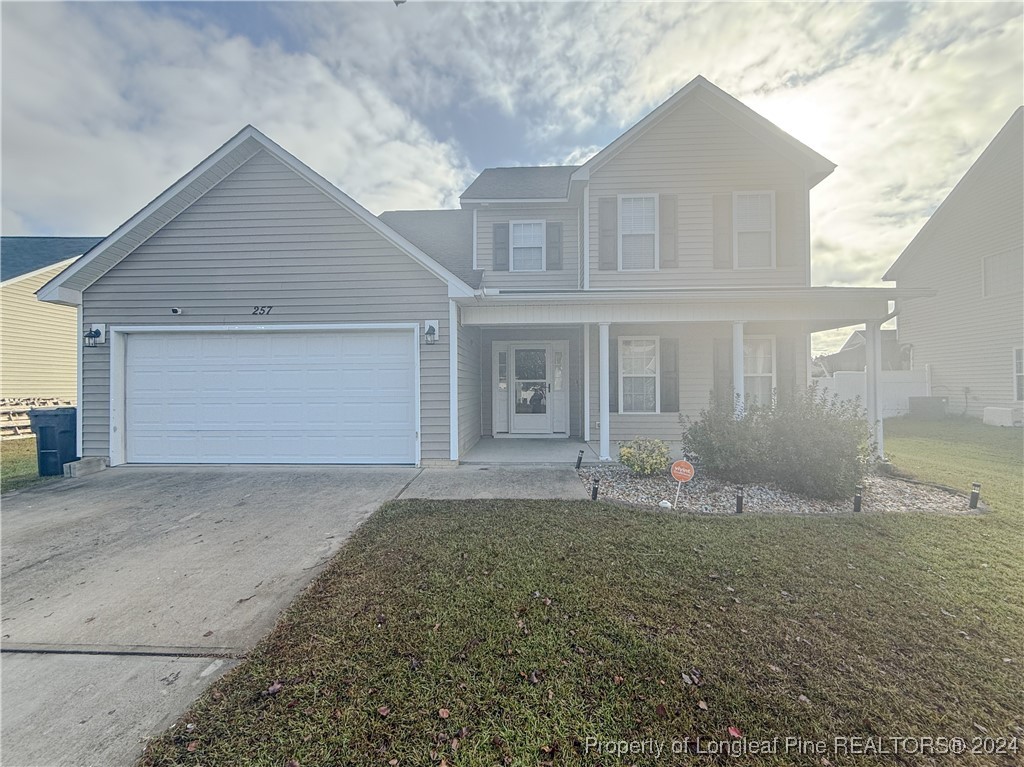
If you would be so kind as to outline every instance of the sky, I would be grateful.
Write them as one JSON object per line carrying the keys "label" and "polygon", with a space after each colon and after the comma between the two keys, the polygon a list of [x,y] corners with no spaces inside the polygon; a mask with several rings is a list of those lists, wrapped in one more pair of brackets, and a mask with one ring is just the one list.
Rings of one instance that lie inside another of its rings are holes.
{"label": "sky", "polygon": [[[881,276],[1024,98],[1024,4],[1016,3],[474,3],[374,0],[360,3],[15,3],[0,4],[0,197],[3,235],[106,235],[247,124],[254,125],[375,213],[390,209],[457,207],[459,195],[482,168],[499,165],[578,164],[593,154],[700,73],[839,166],[834,173],[811,192],[812,282],[823,285],[881,285]],[[835,349],[849,331],[816,335],[815,352]]]}

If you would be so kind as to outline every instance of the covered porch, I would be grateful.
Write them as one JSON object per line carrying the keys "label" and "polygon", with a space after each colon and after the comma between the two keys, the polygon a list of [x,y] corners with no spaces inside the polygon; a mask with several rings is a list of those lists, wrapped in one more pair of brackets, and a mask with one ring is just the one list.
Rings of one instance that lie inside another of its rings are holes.
{"label": "covered porch", "polygon": [[878,452],[884,451],[877,372],[881,369],[881,324],[894,316],[896,301],[917,296],[891,288],[799,288],[657,291],[500,292],[456,300],[459,304],[460,462],[574,462],[581,448],[585,459],[612,460],[617,453],[615,443],[639,436],[679,441],[684,418],[696,416],[712,398],[734,403],[739,413],[748,397],[758,401],[809,385],[809,333],[861,323],[867,327],[867,419],[874,429]]}

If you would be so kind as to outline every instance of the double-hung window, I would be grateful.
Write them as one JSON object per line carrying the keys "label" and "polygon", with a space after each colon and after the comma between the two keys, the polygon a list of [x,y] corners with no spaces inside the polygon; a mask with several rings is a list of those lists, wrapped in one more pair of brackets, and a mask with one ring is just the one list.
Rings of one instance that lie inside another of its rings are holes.
{"label": "double-hung window", "polygon": [[656,270],[658,265],[657,210],[657,195],[643,195],[639,196],[620,196],[619,201],[619,269],[623,271],[634,270]]}
{"label": "double-hung window", "polygon": [[659,358],[659,339],[655,337],[619,337],[619,413],[656,413],[660,411]]}
{"label": "double-hung window", "polygon": [[733,228],[735,261],[734,266],[741,269],[773,268],[775,264],[775,194],[771,191],[764,192],[735,192],[733,196]]}
{"label": "double-hung window", "polygon": [[1015,399],[1018,401],[1024,401],[1024,348],[1016,348],[1014,351],[1014,379]]}
{"label": "double-hung window", "polygon": [[773,401],[773,392],[776,387],[775,339],[771,337],[745,337],[744,342],[744,392],[747,402],[758,405],[771,405]]}
{"label": "double-hung window", "polygon": [[540,221],[510,221],[511,237],[510,271],[545,271],[545,221]]}

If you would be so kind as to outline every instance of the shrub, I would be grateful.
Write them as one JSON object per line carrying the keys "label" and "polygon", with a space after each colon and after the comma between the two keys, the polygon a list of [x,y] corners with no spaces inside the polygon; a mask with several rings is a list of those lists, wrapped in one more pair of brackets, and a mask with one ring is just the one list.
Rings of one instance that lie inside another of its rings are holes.
{"label": "shrub", "polygon": [[697,419],[687,419],[683,437],[685,447],[695,453],[702,468],[710,474],[739,484],[772,482],[786,489],[811,497],[834,499],[851,496],[862,479],[869,460],[869,430],[859,403],[842,401],[812,387],[787,397],[780,397],[774,406],[749,405],[740,419],[735,418],[732,407],[712,401]]}
{"label": "shrub", "polygon": [[637,438],[620,444],[619,455],[619,461],[636,475],[643,476],[649,476],[666,470],[669,464],[669,445],[662,440]]}

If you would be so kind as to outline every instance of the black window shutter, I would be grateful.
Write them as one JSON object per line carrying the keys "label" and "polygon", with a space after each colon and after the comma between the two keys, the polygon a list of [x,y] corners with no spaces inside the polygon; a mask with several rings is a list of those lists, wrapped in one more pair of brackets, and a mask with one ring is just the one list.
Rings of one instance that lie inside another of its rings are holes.
{"label": "black window shutter", "polygon": [[714,343],[713,392],[715,401],[721,405],[728,406],[733,400],[732,369],[732,339],[715,339]]}
{"label": "black window shutter", "polygon": [[776,267],[799,267],[803,265],[807,256],[805,250],[797,245],[803,241],[797,234],[803,228],[799,225],[797,212],[798,204],[798,196],[795,190],[789,189],[780,189],[775,192],[775,204],[774,208],[775,228]]}
{"label": "black window shutter", "polygon": [[548,221],[545,226],[546,234],[546,270],[553,271],[563,269],[562,238],[562,233],[563,227],[561,222],[552,222]]}
{"label": "black window shutter", "polygon": [[618,341],[617,337],[610,337],[609,340],[609,412],[618,413],[618,358],[619,354]]}
{"label": "black window shutter", "polygon": [[598,239],[599,253],[599,270],[618,270],[618,208],[617,197],[604,197],[599,199],[599,235]]}
{"label": "black window shutter", "polygon": [[679,380],[678,357],[678,338],[672,337],[660,337],[660,397],[661,411],[666,413],[679,412]]}
{"label": "black window shutter", "polygon": [[718,269],[733,269],[733,226],[732,197],[730,193],[712,195],[713,219],[713,268]]}
{"label": "black window shutter", "polygon": [[659,251],[660,268],[676,268],[678,264],[677,200],[677,195],[661,194],[659,198],[659,228],[660,232]]}
{"label": "black window shutter", "polygon": [[509,271],[509,223],[495,223],[493,226],[493,270],[498,271]]}

